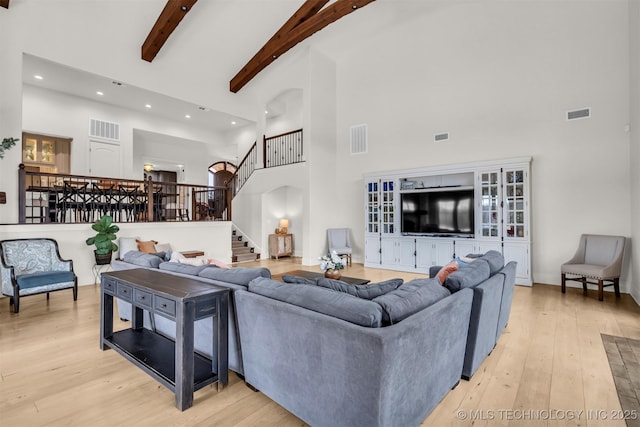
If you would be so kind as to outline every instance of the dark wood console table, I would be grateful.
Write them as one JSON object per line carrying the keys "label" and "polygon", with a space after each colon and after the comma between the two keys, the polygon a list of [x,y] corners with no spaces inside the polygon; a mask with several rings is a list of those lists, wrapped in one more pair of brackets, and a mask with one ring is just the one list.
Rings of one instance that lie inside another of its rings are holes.
{"label": "dark wood console table", "polygon": [[[145,269],[133,269],[101,274],[101,318],[100,345],[103,351],[110,347],[175,393],[176,408],[184,410],[192,406],[194,391],[217,381],[219,389],[228,383],[228,311],[229,289],[207,284],[194,280]],[[212,354],[218,354],[215,361],[194,352],[194,321],[215,315]],[[175,341],[143,327],[143,314],[145,310],[175,321],[176,325]],[[132,304],[131,329],[113,332],[113,300],[115,296]]]}

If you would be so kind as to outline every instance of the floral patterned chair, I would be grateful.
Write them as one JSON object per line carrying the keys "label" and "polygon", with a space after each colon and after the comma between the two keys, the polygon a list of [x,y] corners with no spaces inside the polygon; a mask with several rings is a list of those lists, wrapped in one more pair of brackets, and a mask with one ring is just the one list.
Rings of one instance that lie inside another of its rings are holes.
{"label": "floral patterned chair", "polygon": [[42,238],[31,238],[29,239],[17,239],[0,241],[0,277],[2,284],[2,294],[10,298],[10,305],[14,305],[14,312],[18,314],[20,297],[35,294],[46,293],[49,300],[49,292],[72,288],[74,301],[77,300],[77,278],[73,270],[73,261],[61,259],[57,243],[54,239]]}

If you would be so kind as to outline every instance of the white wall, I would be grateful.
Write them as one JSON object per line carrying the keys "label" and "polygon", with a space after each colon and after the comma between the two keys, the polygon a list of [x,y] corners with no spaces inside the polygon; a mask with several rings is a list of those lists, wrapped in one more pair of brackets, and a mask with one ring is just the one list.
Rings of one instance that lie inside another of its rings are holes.
{"label": "white wall", "polygon": [[283,110],[280,115],[272,119],[267,116],[265,136],[269,137],[296,130],[303,127],[303,93],[302,89],[290,89],[279,95],[272,102]]}
{"label": "white wall", "polygon": [[[224,221],[207,221],[203,222],[156,223],[117,223],[121,230],[117,233],[117,237],[139,237],[142,241],[155,240],[161,243],[170,243],[173,249],[178,251],[201,250],[205,252],[205,257],[217,259],[227,263],[231,261],[231,223]],[[93,268],[95,261],[93,252],[94,246],[90,247],[85,244],[85,240],[95,234],[90,224],[39,224],[35,225],[0,225],[0,240],[35,237],[52,238],[58,242],[62,258],[74,260],[74,270],[77,276],[79,285],[88,285],[94,283]]]}
{"label": "white wall", "polygon": [[630,257],[633,274],[631,278],[631,294],[640,305],[640,248],[640,199],[640,84],[638,76],[640,76],[640,1],[629,1],[629,11],[630,41],[629,45],[630,61],[630,95],[631,99],[630,106],[631,115],[630,124],[630,142],[631,188],[631,210],[632,240],[630,244]]}
{"label": "white wall", "polygon": [[[337,180],[345,190],[337,193],[337,207],[354,230],[355,240],[363,242],[364,224],[362,202],[363,174],[369,172],[525,156],[532,156],[532,203],[533,279],[539,283],[559,283],[560,264],[573,255],[581,232],[631,235],[629,138],[623,127],[629,120],[628,8],[626,1],[554,2],[485,2],[475,3],[404,2],[402,13],[408,16],[403,24],[385,27],[357,45],[348,55],[338,60],[337,143]],[[349,125],[368,123],[369,149],[366,155],[349,155]],[[566,110],[591,106],[593,115],[589,120],[565,121]],[[448,131],[452,137],[448,143],[433,143],[433,134]],[[395,11],[390,3],[375,6]],[[353,257],[362,262],[362,252]]]}

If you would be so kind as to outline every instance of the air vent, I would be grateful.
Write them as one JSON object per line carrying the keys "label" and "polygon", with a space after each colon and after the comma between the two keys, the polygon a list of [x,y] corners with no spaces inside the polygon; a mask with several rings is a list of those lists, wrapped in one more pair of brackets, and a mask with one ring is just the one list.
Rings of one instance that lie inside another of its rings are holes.
{"label": "air vent", "polygon": [[449,133],[447,132],[445,133],[435,134],[434,137],[434,141],[436,142],[445,141],[449,139]]}
{"label": "air vent", "polygon": [[589,118],[591,114],[590,109],[591,108],[585,108],[576,110],[570,111],[568,111],[566,116],[567,120],[572,120],[576,119]]}
{"label": "air vent", "polygon": [[350,126],[350,140],[351,154],[360,154],[367,153],[368,148],[367,135],[367,127],[366,123],[361,125]]}
{"label": "air vent", "polygon": [[90,125],[89,136],[114,141],[120,141],[120,127],[119,123],[110,122],[94,119],[90,119]]}

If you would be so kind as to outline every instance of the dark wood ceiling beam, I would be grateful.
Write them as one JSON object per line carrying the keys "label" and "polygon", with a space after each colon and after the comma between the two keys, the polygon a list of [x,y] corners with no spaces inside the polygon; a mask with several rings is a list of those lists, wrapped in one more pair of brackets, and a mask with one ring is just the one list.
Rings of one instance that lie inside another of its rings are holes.
{"label": "dark wood ceiling beam", "polygon": [[3,7],[8,9],[9,7],[10,0],[0,0],[0,7]]}
{"label": "dark wood ceiling beam", "polygon": [[187,13],[198,0],[168,0],[163,10],[154,25],[142,46],[142,59],[151,63],[169,37]]}
{"label": "dark wood ceiling beam", "polygon": [[298,10],[253,57],[236,75],[230,82],[230,90],[235,93],[243,87],[261,71],[290,49],[313,34],[346,15],[376,0],[338,0],[323,10],[322,8],[329,0],[307,0]]}

